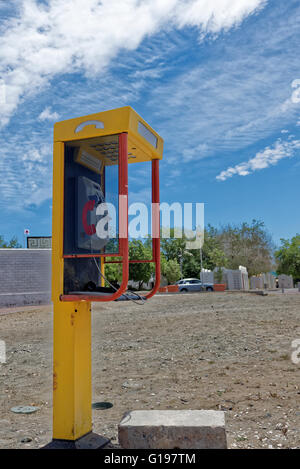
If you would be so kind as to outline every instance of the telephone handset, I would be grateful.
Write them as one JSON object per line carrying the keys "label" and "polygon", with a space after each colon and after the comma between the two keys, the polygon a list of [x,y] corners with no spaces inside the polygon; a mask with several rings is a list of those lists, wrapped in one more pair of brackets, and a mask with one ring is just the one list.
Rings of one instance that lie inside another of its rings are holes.
{"label": "telephone handset", "polygon": [[96,215],[96,209],[101,204],[106,202],[100,184],[84,176],[79,176],[77,183],[77,248],[92,251],[100,251],[107,243],[109,239],[101,239],[97,236],[96,229],[97,222],[99,221],[100,217]]}

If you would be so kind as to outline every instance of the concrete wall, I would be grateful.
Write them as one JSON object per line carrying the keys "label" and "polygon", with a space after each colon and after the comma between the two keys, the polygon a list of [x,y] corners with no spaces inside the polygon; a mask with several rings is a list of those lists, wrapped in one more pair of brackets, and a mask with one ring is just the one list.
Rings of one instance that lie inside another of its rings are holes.
{"label": "concrete wall", "polygon": [[228,290],[248,290],[249,286],[248,275],[244,272],[240,270],[228,270],[226,271],[227,279],[227,286]]}
{"label": "concrete wall", "polygon": [[261,290],[264,289],[268,289],[272,290],[276,289],[276,280],[273,274],[271,273],[263,273],[263,274],[251,277],[250,281],[251,289],[257,289]]}
{"label": "concrete wall", "polygon": [[201,273],[201,279],[203,283],[215,283],[214,280],[214,272],[204,269],[203,269]]}
{"label": "concrete wall", "polygon": [[[249,290],[249,282],[248,275],[247,271],[245,267],[239,266],[241,267],[237,270],[233,270],[222,268],[222,281],[219,283],[224,283],[227,285],[227,289],[230,290]],[[216,267],[213,272],[216,274],[218,270]]]}
{"label": "concrete wall", "polygon": [[254,289],[263,290],[264,288],[264,284],[263,277],[261,276],[252,276],[250,279],[250,285],[251,289],[256,290]]}
{"label": "concrete wall", "polygon": [[262,275],[264,288],[267,289],[271,289],[271,290],[276,288],[276,281],[274,276],[269,273],[263,273]]}
{"label": "concrete wall", "polygon": [[290,276],[284,274],[282,274],[278,276],[278,280],[279,288],[288,288],[286,289],[294,288],[294,285],[293,278],[294,277]]}
{"label": "concrete wall", "polygon": [[0,249],[0,307],[10,306],[33,305],[50,303],[51,293],[51,249]]}

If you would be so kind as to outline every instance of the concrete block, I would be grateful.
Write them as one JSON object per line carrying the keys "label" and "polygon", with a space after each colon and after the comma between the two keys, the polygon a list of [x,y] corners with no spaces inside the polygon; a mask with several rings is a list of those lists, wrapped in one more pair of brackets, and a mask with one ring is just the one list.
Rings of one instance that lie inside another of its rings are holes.
{"label": "concrete block", "polygon": [[227,449],[224,412],[211,410],[146,410],[144,411],[134,411],[126,413],[119,425],[119,442],[122,448],[131,449]]}

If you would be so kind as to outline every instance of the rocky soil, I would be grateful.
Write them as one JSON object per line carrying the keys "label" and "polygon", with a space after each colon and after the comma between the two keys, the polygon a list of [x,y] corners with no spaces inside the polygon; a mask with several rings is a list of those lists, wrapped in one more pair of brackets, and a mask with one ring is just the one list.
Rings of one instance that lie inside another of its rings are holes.
{"label": "rocky soil", "polygon": [[[123,302],[93,306],[93,402],[110,402],[114,406],[106,410],[93,410],[94,431],[111,438],[113,445],[117,446],[117,425],[126,411],[137,409],[220,409],[226,412],[228,443],[230,448],[300,448],[300,366],[291,361],[292,341],[300,338],[300,294],[291,295],[283,294],[263,296],[226,292],[171,295],[158,295],[143,306]],[[7,363],[0,365],[0,448],[39,448],[51,440],[52,336],[52,306],[40,306],[0,310],[0,340],[5,340],[7,348]],[[13,414],[10,409],[16,405],[36,405],[40,410],[30,415]]]}

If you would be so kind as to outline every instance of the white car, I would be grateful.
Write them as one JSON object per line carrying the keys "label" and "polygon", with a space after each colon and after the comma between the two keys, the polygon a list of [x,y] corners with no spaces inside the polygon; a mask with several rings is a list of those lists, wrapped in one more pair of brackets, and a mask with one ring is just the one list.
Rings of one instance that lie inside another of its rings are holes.
{"label": "white car", "polygon": [[214,291],[214,285],[211,283],[204,283],[199,279],[193,278],[189,278],[187,279],[183,279],[175,283],[179,286],[179,292],[186,293],[186,292],[205,291],[209,292]]}

